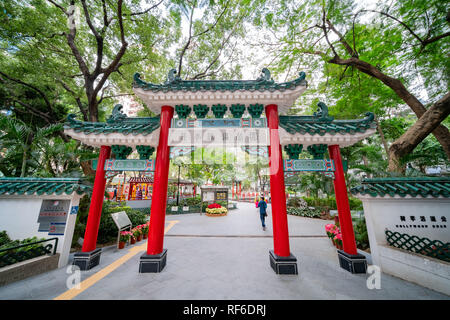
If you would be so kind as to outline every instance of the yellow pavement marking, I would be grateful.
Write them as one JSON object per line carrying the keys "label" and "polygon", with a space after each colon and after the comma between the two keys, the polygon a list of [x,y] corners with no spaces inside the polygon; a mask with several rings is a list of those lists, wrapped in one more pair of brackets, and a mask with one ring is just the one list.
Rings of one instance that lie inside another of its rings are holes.
{"label": "yellow pavement marking", "polygon": [[[79,288],[73,288],[68,290],[62,294],[53,299],[56,300],[68,300],[72,299],[76,296],[90,287],[109,274],[138,253],[146,250],[147,246],[147,241],[143,245],[135,246],[128,250],[128,253],[116,260],[112,263],[99,271],[93,275],[81,282]],[[178,220],[173,220],[171,221],[167,221],[168,225],[165,227],[164,234],[168,232],[175,224],[179,222]]]}

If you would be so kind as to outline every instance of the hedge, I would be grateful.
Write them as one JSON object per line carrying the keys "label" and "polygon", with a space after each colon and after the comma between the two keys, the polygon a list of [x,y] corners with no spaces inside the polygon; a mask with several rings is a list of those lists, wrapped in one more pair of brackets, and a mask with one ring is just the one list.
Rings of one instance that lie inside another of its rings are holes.
{"label": "hedge", "polygon": [[[333,196],[329,196],[331,197],[324,198],[302,197],[307,203],[308,205],[309,206],[322,209],[329,210],[337,210],[336,201],[335,197]],[[351,197],[349,197],[349,201],[350,209],[353,210],[363,210],[362,201],[357,198]]]}

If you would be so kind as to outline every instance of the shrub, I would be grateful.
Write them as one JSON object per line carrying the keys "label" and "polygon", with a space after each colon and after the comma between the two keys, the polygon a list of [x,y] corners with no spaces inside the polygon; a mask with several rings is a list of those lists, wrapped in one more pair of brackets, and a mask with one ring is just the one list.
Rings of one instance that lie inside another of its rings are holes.
{"label": "shrub", "polygon": [[[105,201],[102,208],[102,213],[99,228],[98,234],[97,243],[102,244],[108,243],[115,240],[117,237],[118,230],[116,225],[110,215],[116,212],[125,211],[131,222],[133,226],[141,225],[147,221],[147,216],[144,212],[139,210],[133,209],[127,206],[121,206],[114,202],[109,201]],[[76,230],[80,237],[84,237],[84,233],[87,226],[83,223],[77,223]]]}
{"label": "shrub", "polygon": [[319,218],[321,217],[321,213],[320,211],[316,209],[312,209],[306,208],[304,209],[296,207],[292,207],[288,206],[287,209],[287,214],[295,215],[305,217],[315,218]]}
{"label": "shrub", "polygon": [[355,237],[356,243],[358,248],[364,250],[368,248],[369,248],[369,242],[365,219],[361,218],[354,226]]}
{"label": "shrub", "polygon": [[187,206],[200,206],[201,204],[201,197],[199,196],[197,196],[193,198],[186,198],[181,201],[180,200],[180,205]]}
{"label": "shrub", "polygon": [[206,212],[210,214],[220,214],[227,213],[227,208],[221,206],[215,203],[216,204],[211,204],[206,208]]}
{"label": "shrub", "polygon": [[304,209],[308,208],[308,204],[304,199],[300,198],[289,198],[287,202],[287,206],[294,207],[302,209]]}
{"label": "shrub", "polygon": [[[19,262],[37,257],[45,254],[53,248],[53,244],[44,242],[44,243],[33,244],[25,247],[20,248],[2,252],[0,254],[0,268],[9,265]],[[14,240],[3,244],[0,249],[4,249],[9,248],[20,245],[27,244],[46,239],[44,238],[31,237],[33,238],[27,238],[23,240]],[[1,235],[6,234],[6,231],[2,231]]]}
{"label": "shrub", "polygon": [[0,247],[12,241],[9,237],[6,231],[4,230],[0,232]]}
{"label": "shrub", "polygon": [[[336,201],[335,196],[329,196],[331,197],[323,198],[303,197],[303,199],[307,202],[308,206],[314,207],[319,209],[322,211],[337,210]],[[353,210],[362,210],[363,206],[362,205],[362,201],[357,198],[351,197],[349,197],[349,201],[350,209]],[[297,198],[291,198],[294,199],[299,199]]]}

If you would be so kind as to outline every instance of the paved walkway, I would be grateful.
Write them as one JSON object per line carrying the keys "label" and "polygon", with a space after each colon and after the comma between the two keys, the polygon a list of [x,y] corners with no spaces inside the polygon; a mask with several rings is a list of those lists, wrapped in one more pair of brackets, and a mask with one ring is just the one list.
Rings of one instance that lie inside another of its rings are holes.
{"label": "paved walkway", "polygon": [[275,275],[269,264],[269,249],[273,248],[270,212],[267,231],[263,231],[260,225],[258,210],[252,204],[239,202],[237,210],[230,211],[228,215],[223,217],[209,217],[197,214],[169,215],[166,219],[166,235],[164,245],[168,250],[167,264],[163,272],[156,274],[138,274],[139,258],[146,250],[146,242],[140,242],[121,250],[111,247],[104,248],[99,265],[91,270],[81,273],[80,289],[68,289],[67,285],[75,274],[67,273],[67,267],[55,270],[5,286],[0,288],[0,299],[183,299],[204,299],[208,300],[223,299],[290,299],[449,299],[450,297],[385,274],[381,275],[381,289],[369,290],[366,285],[367,275],[353,275],[339,267],[336,251],[324,233],[324,225],[330,221],[289,216],[289,223],[291,252],[298,258],[299,275]]}

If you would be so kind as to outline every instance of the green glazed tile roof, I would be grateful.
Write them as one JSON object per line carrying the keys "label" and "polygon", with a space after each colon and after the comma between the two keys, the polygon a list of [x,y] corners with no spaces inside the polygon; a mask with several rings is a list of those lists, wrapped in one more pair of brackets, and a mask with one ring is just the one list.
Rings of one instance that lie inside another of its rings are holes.
{"label": "green glazed tile roof", "polygon": [[156,84],[148,83],[142,80],[139,73],[134,74],[134,78],[133,87],[156,92],[160,91],[164,92],[175,91],[235,91],[240,90],[257,91],[273,91],[278,90],[282,91],[291,89],[295,89],[299,85],[304,86],[308,85],[305,79],[306,76],[304,72],[299,72],[299,77],[291,81],[282,83],[275,83],[271,77],[268,69],[264,68],[260,77],[255,80],[182,80],[176,76],[176,69],[169,70],[168,80],[163,84]]}
{"label": "green glazed tile roof", "polygon": [[75,192],[79,195],[92,192],[92,186],[83,183],[81,179],[75,178],[0,178],[0,195],[10,194],[9,195],[15,194],[18,195],[60,195],[64,193],[69,195]]}
{"label": "green glazed tile roof", "polygon": [[426,197],[430,196],[435,197],[443,197],[450,198],[450,177],[405,177],[403,178],[383,178],[365,179],[360,186],[351,189],[351,193],[355,195],[359,194],[364,195],[369,195],[373,197],[389,195],[393,197],[397,195],[403,197],[407,195],[415,197],[417,196]]}
{"label": "green glazed tile roof", "polygon": [[366,117],[362,119],[350,120],[334,120],[334,117],[328,116],[328,109],[325,104],[320,102],[318,105],[319,107],[313,116],[279,116],[279,125],[289,133],[293,134],[297,133],[304,134],[308,133],[312,135],[319,134],[317,135],[322,135],[329,133],[333,135],[338,133],[345,134],[354,134],[360,132],[362,133],[371,128],[376,128],[376,125],[374,121],[374,114],[370,112],[365,113]]}
{"label": "green glazed tile roof", "polygon": [[109,119],[105,122],[84,122],[75,119],[75,115],[71,114],[69,115],[64,127],[66,129],[72,129],[76,132],[82,132],[85,134],[98,134],[121,133],[125,135],[131,134],[135,135],[139,134],[146,135],[150,134],[160,126],[160,117],[141,117],[129,118],[124,114],[122,112],[122,105],[116,105]]}

